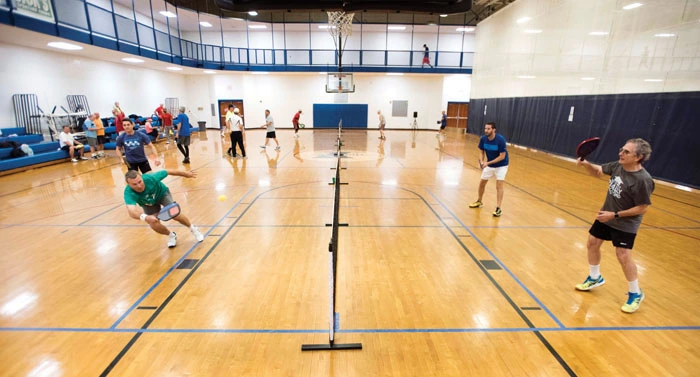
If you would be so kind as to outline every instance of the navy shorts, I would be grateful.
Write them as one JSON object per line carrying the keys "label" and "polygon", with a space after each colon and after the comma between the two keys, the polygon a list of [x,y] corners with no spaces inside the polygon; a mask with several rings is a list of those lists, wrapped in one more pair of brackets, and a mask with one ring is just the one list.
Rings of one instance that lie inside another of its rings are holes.
{"label": "navy shorts", "polygon": [[272,132],[267,132],[266,134],[266,138],[271,139],[275,139],[276,137],[276,132],[274,131],[270,131]]}
{"label": "navy shorts", "polygon": [[589,234],[599,239],[611,241],[615,247],[629,249],[633,248],[636,235],[635,233],[630,233],[618,230],[596,220],[591,227],[589,231]]}

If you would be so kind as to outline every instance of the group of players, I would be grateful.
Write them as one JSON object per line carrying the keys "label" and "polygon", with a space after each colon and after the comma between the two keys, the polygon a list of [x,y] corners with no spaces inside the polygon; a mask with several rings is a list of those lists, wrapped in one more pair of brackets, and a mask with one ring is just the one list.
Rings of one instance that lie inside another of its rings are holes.
{"label": "group of players", "polygon": [[[643,217],[651,203],[651,195],[654,189],[654,181],[643,165],[651,156],[651,145],[640,137],[628,140],[619,150],[618,159],[598,166],[579,157],[577,164],[584,167],[588,173],[596,177],[609,174],[609,188],[605,201],[589,231],[587,250],[589,274],[583,283],[575,285],[576,290],[587,291],[606,283],[600,272],[601,246],[604,241],[612,241],[618,259],[628,283],[628,299],[621,308],[623,312],[632,313],[638,310],[645,296],[639,287],[637,267],[632,255],[635,238]],[[168,247],[175,247],[177,235],[169,230],[154,216],[160,209],[173,201],[168,189],[161,181],[170,174],[194,179],[197,173],[167,170],[141,175],[138,170],[145,173],[151,169],[149,165],[145,171],[143,164],[129,163],[124,196],[129,214],[132,218],[147,222],[155,232],[169,236]],[[482,171],[477,200],[469,204],[469,208],[477,209],[483,207],[483,198],[488,180],[496,177],[497,203],[492,216],[499,217],[503,214],[501,207],[503,199],[505,178],[508,170],[509,158],[505,138],[497,133],[496,122],[487,122],[479,142],[479,166]],[[246,158],[244,143],[244,125],[238,109],[231,105],[226,115],[225,132],[230,132],[231,146],[227,152],[229,156],[237,158],[236,145],[241,149],[241,158]],[[267,128],[266,141],[260,148],[266,148],[270,140],[274,140],[278,151],[280,147],[275,134],[274,122],[269,110],[265,110],[265,123],[261,128]],[[203,240],[203,234],[181,213],[175,220],[188,227],[199,243]],[[127,147],[133,138],[133,123],[124,118],[126,135],[120,144]],[[378,110],[380,139],[384,140],[384,116]],[[300,110],[294,115],[295,138],[298,134]],[[443,110],[440,133],[446,127],[446,116]],[[151,140],[140,139],[147,146]]]}
{"label": "group of players", "polygon": [[[601,246],[604,241],[612,241],[618,259],[628,284],[628,299],[620,309],[626,313],[632,313],[638,310],[645,296],[639,286],[637,266],[632,256],[632,251],[637,233],[644,215],[651,204],[651,195],[655,186],[653,179],[642,165],[650,159],[651,147],[648,142],[640,138],[634,138],[627,141],[623,147],[619,149],[618,160],[599,165],[593,164],[581,158],[577,159],[577,164],[584,167],[590,175],[597,177],[610,175],[608,192],[604,204],[597,214],[594,222],[590,229],[587,244],[587,257],[589,265],[589,274],[583,283],[575,285],[576,290],[587,291],[603,285],[605,281],[600,272],[601,254]],[[484,134],[480,139],[478,147],[480,152],[479,165],[482,171],[477,200],[469,204],[469,208],[477,209],[483,207],[483,197],[488,180],[495,176],[497,184],[497,206],[492,216],[500,217],[502,213],[503,188],[509,162],[509,158],[505,138],[496,132],[496,123],[490,122],[485,125]]]}

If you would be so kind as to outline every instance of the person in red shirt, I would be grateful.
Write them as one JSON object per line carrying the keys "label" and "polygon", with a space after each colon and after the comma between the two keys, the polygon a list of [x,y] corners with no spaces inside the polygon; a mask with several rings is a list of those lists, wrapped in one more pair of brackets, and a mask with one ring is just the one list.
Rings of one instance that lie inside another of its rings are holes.
{"label": "person in red shirt", "polygon": [[295,135],[293,136],[298,137],[299,125],[299,120],[301,113],[302,115],[302,110],[299,110],[294,116],[292,120],[292,122],[294,127]]}
{"label": "person in red shirt", "polygon": [[173,117],[171,113],[166,109],[164,108],[161,116],[162,128],[163,131],[165,135],[166,141],[167,139],[166,144],[170,144],[170,138],[173,133],[172,131]]}
{"label": "person in red shirt", "polygon": [[120,135],[125,132],[124,127],[123,129],[122,120],[125,118],[125,114],[120,109],[115,107],[112,111],[113,116],[114,114],[115,120],[115,125],[117,134]]}

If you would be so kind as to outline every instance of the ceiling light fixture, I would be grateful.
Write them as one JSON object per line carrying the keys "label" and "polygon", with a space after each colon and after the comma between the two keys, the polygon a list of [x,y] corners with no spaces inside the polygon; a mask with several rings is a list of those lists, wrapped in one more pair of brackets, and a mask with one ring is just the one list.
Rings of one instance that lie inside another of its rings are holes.
{"label": "ceiling light fixture", "polygon": [[247,13],[251,16],[257,16],[258,14],[258,12],[253,10],[254,11],[250,11]]}
{"label": "ceiling light fixture", "polygon": [[518,24],[526,23],[527,22],[531,20],[531,17],[523,17],[519,19],[515,22]]}
{"label": "ceiling light fixture", "polygon": [[440,17],[443,18],[445,18],[449,16],[446,14],[441,14]]}
{"label": "ceiling light fixture", "polygon": [[387,30],[404,30],[407,28],[404,26],[387,26]]}
{"label": "ceiling light fixture", "polygon": [[83,47],[64,42],[50,42],[46,45],[53,48],[55,48],[65,50],[69,50],[73,51],[77,50],[81,50],[84,48]]}
{"label": "ceiling light fixture", "polygon": [[160,11],[159,13],[164,16],[168,18],[173,18],[177,17],[177,15],[171,12],[167,11]]}
{"label": "ceiling light fixture", "polygon": [[132,58],[128,57],[130,58],[122,58],[122,62],[123,61],[131,63],[142,63],[145,61],[140,59],[134,58]]}
{"label": "ceiling light fixture", "polygon": [[204,21],[202,21],[198,23],[203,27],[212,27],[212,24],[208,22]]}
{"label": "ceiling light fixture", "polygon": [[476,29],[473,27],[460,27],[455,29],[457,30],[455,31],[460,32],[472,32]]}
{"label": "ceiling light fixture", "polygon": [[253,29],[265,29],[268,27],[265,25],[259,25],[255,24],[257,25],[249,25],[248,28]]}
{"label": "ceiling light fixture", "polygon": [[624,10],[629,10],[637,8],[642,6],[644,4],[640,3],[632,3],[623,7]]}

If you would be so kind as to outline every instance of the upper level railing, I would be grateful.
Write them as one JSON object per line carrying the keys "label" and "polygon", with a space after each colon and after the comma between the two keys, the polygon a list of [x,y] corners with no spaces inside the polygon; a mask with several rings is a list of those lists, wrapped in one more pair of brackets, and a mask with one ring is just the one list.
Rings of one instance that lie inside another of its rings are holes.
{"label": "upper level railing", "polygon": [[[304,71],[325,71],[336,70],[338,63],[336,51],[328,49],[277,49],[230,47],[199,43],[185,39],[180,36],[159,30],[136,20],[118,14],[83,0],[68,0],[54,1],[55,13],[43,14],[11,6],[8,0],[0,0],[0,23],[11,25],[84,43],[181,65],[214,69],[237,70]],[[399,50],[351,50],[343,51],[343,68],[348,71],[413,71],[456,73],[471,73],[474,56],[474,52],[444,51],[430,51],[430,59],[434,68],[422,68],[423,51]]]}

